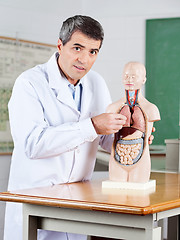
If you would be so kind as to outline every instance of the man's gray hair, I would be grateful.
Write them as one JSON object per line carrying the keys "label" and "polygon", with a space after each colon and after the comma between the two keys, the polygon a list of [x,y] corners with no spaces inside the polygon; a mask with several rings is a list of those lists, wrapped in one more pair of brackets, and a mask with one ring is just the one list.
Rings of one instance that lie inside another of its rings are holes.
{"label": "man's gray hair", "polygon": [[79,31],[81,32],[90,38],[101,41],[100,47],[101,47],[104,37],[104,31],[100,23],[96,20],[88,16],[77,15],[72,17],[71,17],[64,21],[59,34],[59,40],[60,38],[64,46],[69,40],[70,40],[73,33],[77,31]]}

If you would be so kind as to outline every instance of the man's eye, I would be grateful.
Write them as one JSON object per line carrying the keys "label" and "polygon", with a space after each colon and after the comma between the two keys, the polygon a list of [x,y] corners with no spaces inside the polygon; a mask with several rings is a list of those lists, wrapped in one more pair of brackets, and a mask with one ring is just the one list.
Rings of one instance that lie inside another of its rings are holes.
{"label": "man's eye", "polygon": [[80,47],[76,47],[74,48],[76,51],[80,51]]}
{"label": "man's eye", "polygon": [[97,53],[97,51],[96,50],[92,50],[90,53],[92,54],[90,55],[96,55]]}

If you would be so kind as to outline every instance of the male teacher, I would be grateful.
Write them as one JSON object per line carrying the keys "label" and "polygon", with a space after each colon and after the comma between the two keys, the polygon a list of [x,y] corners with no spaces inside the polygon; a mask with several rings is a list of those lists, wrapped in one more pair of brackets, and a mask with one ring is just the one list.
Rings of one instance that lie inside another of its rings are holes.
{"label": "male teacher", "polygon": [[[87,16],[82,16],[78,15],[67,19],[63,24],[61,29],[57,46],[58,50],[45,64],[39,65],[22,73],[16,80],[9,103],[9,114],[11,130],[14,143],[14,148],[11,165],[8,190],[24,189],[57,184],[91,180],[96,158],[97,148],[99,144],[105,149],[110,151],[112,143],[112,133],[118,132],[122,127],[126,119],[123,115],[117,114],[105,113],[107,107],[111,102],[110,95],[104,80],[100,75],[91,70],[100,50],[103,40],[104,35],[102,27],[97,21]],[[4,240],[22,240],[22,205],[19,203],[7,203],[5,226]],[[86,236],[81,235],[38,230],[38,240],[79,240],[86,239]]]}

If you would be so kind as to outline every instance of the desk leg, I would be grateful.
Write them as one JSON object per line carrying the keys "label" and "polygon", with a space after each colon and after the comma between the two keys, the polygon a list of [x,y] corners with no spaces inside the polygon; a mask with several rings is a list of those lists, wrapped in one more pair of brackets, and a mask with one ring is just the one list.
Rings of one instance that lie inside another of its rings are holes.
{"label": "desk leg", "polygon": [[153,240],[161,240],[161,231],[162,233],[161,227],[157,227],[153,229]]}
{"label": "desk leg", "polygon": [[36,240],[37,238],[37,217],[33,216],[31,216],[29,215],[27,209],[26,211],[26,206],[27,205],[23,204],[23,240]]}
{"label": "desk leg", "polygon": [[[164,233],[165,223],[164,219],[162,219],[158,221],[158,227],[161,227],[161,240],[165,239],[164,238]],[[165,235],[165,237],[166,237],[166,236]]]}
{"label": "desk leg", "polygon": [[161,227],[156,227],[152,229],[146,229],[145,237],[144,240],[161,240]]}

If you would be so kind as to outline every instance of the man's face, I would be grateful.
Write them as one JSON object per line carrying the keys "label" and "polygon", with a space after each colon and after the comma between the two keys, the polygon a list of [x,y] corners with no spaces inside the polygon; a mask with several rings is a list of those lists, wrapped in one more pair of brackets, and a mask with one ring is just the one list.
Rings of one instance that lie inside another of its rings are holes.
{"label": "man's face", "polygon": [[143,65],[139,63],[130,63],[126,65],[123,72],[123,83],[126,91],[127,90],[134,91],[134,90],[141,89],[142,85],[146,82],[146,73],[145,69]]}
{"label": "man's face", "polygon": [[79,79],[80,79],[90,70],[96,59],[98,54],[101,42],[100,40],[96,40],[88,37],[79,31],[73,33],[70,40],[64,45],[63,45],[61,40],[58,41],[58,50],[59,54],[58,63],[61,69],[65,75],[69,82],[75,85]]}

